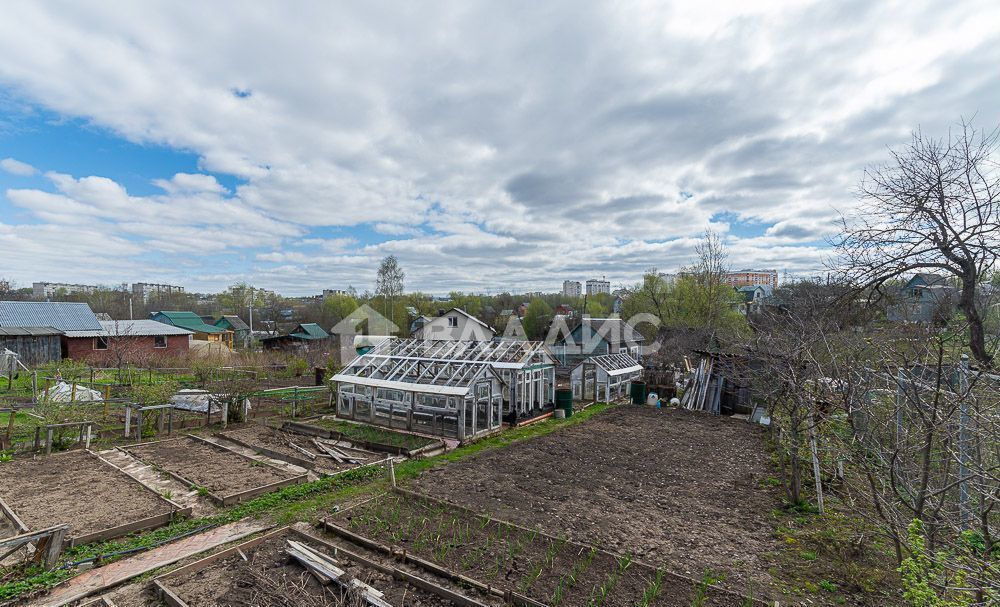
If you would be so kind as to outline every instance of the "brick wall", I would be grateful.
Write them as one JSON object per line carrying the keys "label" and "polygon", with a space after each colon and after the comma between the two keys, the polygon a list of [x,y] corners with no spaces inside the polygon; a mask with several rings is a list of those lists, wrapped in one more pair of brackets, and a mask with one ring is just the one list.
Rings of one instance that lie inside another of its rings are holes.
{"label": "brick wall", "polygon": [[[155,336],[140,336],[116,338],[110,338],[109,349],[112,350],[117,347],[125,348],[129,356],[141,360],[161,356],[173,356],[185,354],[189,348],[189,335],[172,335],[167,337],[167,348],[155,348]],[[62,342],[63,357],[97,363],[105,362],[112,353],[108,350],[94,350],[96,338],[69,338],[63,337]],[[120,346],[115,344],[114,339],[123,340],[128,340],[128,343],[119,342]]]}

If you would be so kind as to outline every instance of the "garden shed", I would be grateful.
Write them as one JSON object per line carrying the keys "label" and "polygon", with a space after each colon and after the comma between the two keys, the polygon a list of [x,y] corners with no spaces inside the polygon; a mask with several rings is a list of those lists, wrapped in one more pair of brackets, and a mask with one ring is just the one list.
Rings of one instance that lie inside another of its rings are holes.
{"label": "garden shed", "polygon": [[463,440],[490,433],[500,428],[503,405],[503,381],[491,362],[470,357],[436,358],[429,352],[408,348],[414,340],[391,340],[358,357],[331,379],[337,383],[337,417]]}
{"label": "garden shed", "polygon": [[473,361],[489,363],[502,380],[503,412],[508,421],[533,417],[554,406],[556,377],[554,357],[543,342],[506,339],[487,341],[469,341],[406,339],[393,339],[383,342],[371,350],[368,355],[378,357],[390,356],[448,361]]}
{"label": "garden shed", "polygon": [[643,368],[630,354],[620,353],[592,357],[581,362],[571,372],[570,381],[574,399],[610,401],[626,396],[629,389],[629,382],[642,380]]}
{"label": "garden shed", "polygon": [[[6,350],[14,351],[22,364],[28,366],[34,366],[60,360],[61,356],[61,336],[63,332],[51,327],[0,327],[0,355]],[[6,367],[0,367],[0,372],[7,373]]]}

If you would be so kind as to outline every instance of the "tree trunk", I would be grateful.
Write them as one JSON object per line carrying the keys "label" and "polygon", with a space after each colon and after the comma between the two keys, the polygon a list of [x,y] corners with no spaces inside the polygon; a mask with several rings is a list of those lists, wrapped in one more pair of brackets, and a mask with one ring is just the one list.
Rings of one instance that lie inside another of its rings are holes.
{"label": "tree trunk", "polygon": [[985,333],[983,320],[976,305],[976,276],[974,271],[966,271],[962,279],[962,284],[958,304],[959,309],[963,312],[969,325],[970,338],[969,346],[974,358],[985,368],[992,368],[993,360],[988,351],[985,342]]}

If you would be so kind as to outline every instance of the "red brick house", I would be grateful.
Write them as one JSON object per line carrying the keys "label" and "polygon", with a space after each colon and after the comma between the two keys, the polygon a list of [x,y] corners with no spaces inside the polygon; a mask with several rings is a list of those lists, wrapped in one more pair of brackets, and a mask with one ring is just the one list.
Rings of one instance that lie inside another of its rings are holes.
{"label": "red brick house", "polygon": [[99,364],[123,361],[128,362],[141,362],[155,357],[172,356],[182,356],[188,352],[193,332],[152,320],[121,320],[117,321],[100,321],[101,330],[66,331],[63,340],[63,356]]}

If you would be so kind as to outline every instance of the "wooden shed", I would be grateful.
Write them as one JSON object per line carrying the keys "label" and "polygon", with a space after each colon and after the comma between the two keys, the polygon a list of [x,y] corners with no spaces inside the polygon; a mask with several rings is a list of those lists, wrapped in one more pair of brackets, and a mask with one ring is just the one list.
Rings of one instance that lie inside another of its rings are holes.
{"label": "wooden shed", "polygon": [[27,366],[36,366],[61,359],[61,337],[63,332],[51,327],[0,327],[0,352],[6,349],[16,353],[21,363]]}

